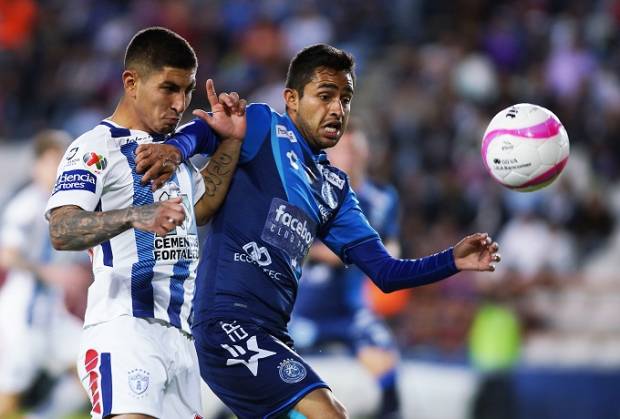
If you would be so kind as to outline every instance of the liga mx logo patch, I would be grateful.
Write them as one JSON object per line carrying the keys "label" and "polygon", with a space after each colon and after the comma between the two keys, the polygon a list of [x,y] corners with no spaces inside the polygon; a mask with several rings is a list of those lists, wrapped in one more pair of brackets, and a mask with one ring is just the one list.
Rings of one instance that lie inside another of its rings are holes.
{"label": "liga mx logo patch", "polygon": [[96,173],[102,172],[107,166],[107,159],[103,156],[93,152],[88,152],[83,155],[83,160],[86,165],[87,166]]}
{"label": "liga mx logo patch", "polygon": [[282,361],[278,366],[279,375],[282,380],[287,383],[292,384],[297,383],[301,381],[305,378],[307,374],[305,366],[301,363],[293,359],[288,358]]}
{"label": "liga mx logo patch", "polygon": [[129,387],[133,393],[137,396],[141,396],[145,393],[149,386],[149,375],[150,375],[147,371],[140,369],[135,369],[128,372],[128,381]]}

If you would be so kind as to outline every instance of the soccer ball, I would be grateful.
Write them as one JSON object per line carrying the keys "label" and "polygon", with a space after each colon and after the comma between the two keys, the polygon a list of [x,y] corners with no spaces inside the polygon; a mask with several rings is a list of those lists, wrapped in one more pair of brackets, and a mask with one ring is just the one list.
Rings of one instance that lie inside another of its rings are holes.
{"label": "soccer ball", "polygon": [[546,108],[534,104],[520,103],[509,107],[499,112],[491,121],[483,137],[481,152],[485,167],[494,179],[504,186],[516,191],[527,192],[537,190],[549,185],[557,178],[567,164],[569,153],[569,140],[565,128],[556,116]]}

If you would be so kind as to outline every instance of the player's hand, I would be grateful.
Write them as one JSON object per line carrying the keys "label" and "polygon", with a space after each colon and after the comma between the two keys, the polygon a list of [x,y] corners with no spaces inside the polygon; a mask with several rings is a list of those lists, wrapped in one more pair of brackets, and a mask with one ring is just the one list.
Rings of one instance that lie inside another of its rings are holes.
{"label": "player's hand", "polygon": [[132,227],[143,230],[155,233],[161,236],[165,235],[183,223],[186,216],[185,211],[181,202],[181,198],[177,197],[168,200],[149,205],[133,207],[132,216]]}
{"label": "player's hand", "polygon": [[241,141],[244,139],[246,131],[246,116],[245,112],[247,103],[246,100],[240,98],[236,92],[216,94],[213,79],[208,79],[206,83],[206,89],[207,95],[211,108],[211,114],[203,110],[198,109],[193,111],[194,115],[204,120],[217,134],[223,140],[234,140]]}
{"label": "player's hand", "polygon": [[501,257],[498,251],[499,247],[498,243],[494,242],[487,233],[476,233],[466,237],[457,244],[454,248],[454,255],[456,267],[460,270],[479,271],[494,271],[497,263],[501,261]]}
{"label": "player's hand", "polygon": [[136,173],[144,173],[141,179],[142,185],[152,181],[152,190],[154,191],[160,188],[166,181],[170,179],[181,162],[181,153],[176,147],[166,144],[140,144],[136,150]]}

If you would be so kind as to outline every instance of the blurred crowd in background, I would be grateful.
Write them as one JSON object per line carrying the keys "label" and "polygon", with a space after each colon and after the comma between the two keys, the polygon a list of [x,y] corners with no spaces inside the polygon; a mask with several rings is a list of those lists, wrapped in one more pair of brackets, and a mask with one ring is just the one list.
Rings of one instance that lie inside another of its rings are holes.
{"label": "blurred crowd in background", "polygon": [[[165,26],[183,35],[195,47],[199,60],[198,87],[190,108],[209,106],[202,85],[211,76],[220,92],[233,90],[252,101],[266,102],[283,112],[282,92],[288,60],[302,47],[322,41],[353,52],[357,61],[357,85],[351,113],[363,122],[373,147],[372,177],[396,186],[401,198],[403,257],[417,257],[443,249],[472,231],[488,231],[500,242],[503,261],[495,274],[462,274],[436,285],[413,290],[387,302],[378,298],[373,302],[388,318],[404,354],[429,359],[464,362],[470,354],[478,367],[493,369],[515,364],[620,367],[620,231],[617,226],[620,215],[620,53],[620,2],[611,0],[585,1],[524,0],[516,2],[481,0],[438,1],[434,0],[221,0],[134,0],[0,0],[0,150],[27,148],[36,132],[45,128],[63,129],[75,137],[110,115],[120,94],[124,47],[136,30],[153,25]],[[505,190],[485,173],[479,151],[482,134],[494,113],[519,101],[535,103],[551,109],[565,125],[572,145],[568,167],[553,186],[538,192],[523,194]]]}

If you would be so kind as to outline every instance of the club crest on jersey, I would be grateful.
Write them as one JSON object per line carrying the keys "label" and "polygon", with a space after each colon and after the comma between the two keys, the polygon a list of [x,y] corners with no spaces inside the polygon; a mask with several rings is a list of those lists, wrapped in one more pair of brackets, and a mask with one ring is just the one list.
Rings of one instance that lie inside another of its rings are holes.
{"label": "club crest on jersey", "polygon": [[301,381],[306,377],[307,373],[305,366],[301,363],[293,359],[289,358],[279,363],[278,368],[280,378],[285,382],[291,384],[297,383]]}
{"label": "club crest on jersey", "polygon": [[297,142],[297,140],[295,134],[290,130],[288,130],[286,126],[279,124],[277,125],[276,126],[276,133],[277,137],[289,139],[288,140],[293,143]]}
{"label": "club crest on jersey", "polygon": [[321,195],[326,204],[333,210],[338,206],[338,198],[335,192],[330,183],[324,182],[321,188]]}
{"label": "club crest on jersey", "polygon": [[143,395],[147,390],[149,386],[149,372],[141,369],[133,369],[128,372],[128,382],[130,390],[137,396]]}
{"label": "club crest on jersey", "polygon": [[94,152],[88,152],[83,155],[82,159],[85,165],[91,170],[96,173],[101,173],[107,166],[107,159],[102,155],[98,154]]}

